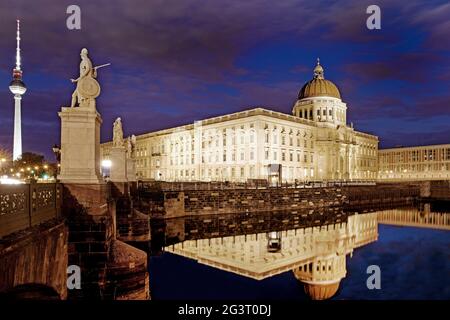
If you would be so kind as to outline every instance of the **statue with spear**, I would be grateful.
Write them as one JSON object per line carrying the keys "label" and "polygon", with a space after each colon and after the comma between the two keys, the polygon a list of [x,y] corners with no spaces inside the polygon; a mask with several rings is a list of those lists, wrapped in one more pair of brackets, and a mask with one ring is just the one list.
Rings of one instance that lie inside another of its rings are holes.
{"label": "statue with spear", "polygon": [[96,80],[97,76],[97,70],[110,65],[110,63],[104,64],[99,66],[93,67],[92,63],[88,55],[88,51],[86,48],[82,48],[80,55],[81,56],[80,71],[80,76],[76,79],[71,79],[71,83],[77,83],[76,88],[72,95],[71,107],[75,107],[77,105],[83,107],[95,106],[95,98],[99,97],[100,91],[100,86]]}

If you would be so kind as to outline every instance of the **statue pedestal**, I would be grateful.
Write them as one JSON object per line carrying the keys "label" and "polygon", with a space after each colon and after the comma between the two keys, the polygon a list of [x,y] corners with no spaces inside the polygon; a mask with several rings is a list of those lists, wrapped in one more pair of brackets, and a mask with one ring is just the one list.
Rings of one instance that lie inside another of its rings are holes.
{"label": "statue pedestal", "polygon": [[102,121],[100,114],[95,109],[80,107],[72,108],[64,106],[58,114],[61,119],[61,156],[59,180],[64,183],[81,183],[86,184],[97,183],[103,183],[103,179],[100,172],[100,128]]}
{"label": "statue pedestal", "polygon": [[110,175],[110,181],[115,182],[127,182],[127,167],[126,150],[124,146],[120,147],[112,147],[110,155],[111,164]]}
{"label": "statue pedestal", "polygon": [[136,176],[136,170],[135,159],[129,158],[128,158],[126,163],[127,165],[127,177],[128,181],[133,182],[137,181]]}

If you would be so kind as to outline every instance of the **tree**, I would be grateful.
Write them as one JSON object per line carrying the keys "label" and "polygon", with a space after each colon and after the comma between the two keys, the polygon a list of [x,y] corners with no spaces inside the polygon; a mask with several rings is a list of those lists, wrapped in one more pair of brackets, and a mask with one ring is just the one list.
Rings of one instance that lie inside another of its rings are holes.
{"label": "tree", "polygon": [[4,159],[9,160],[12,158],[11,155],[11,153],[7,150],[0,147],[0,159]]}
{"label": "tree", "polygon": [[9,151],[5,150],[7,149],[0,148],[0,175],[2,175],[6,173],[10,166],[12,157]]}
{"label": "tree", "polygon": [[53,171],[55,170],[55,166],[51,164],[47,164],[43,155],[30,152],[24,152],[19,159],[13,161],[12,169],[12,173],[16,174],[19,173],[21,178],[42,178],[45,174],[49,177],[53,176]]}
{"label": "tree", "polygon": [[31,165],[35,164],[38,165],[42,165],[44,162],[45,158],[43,155],[30,152],[24,152],[19,159],[15,160],[14,163],[16,166],[16,163],[20,165]]}

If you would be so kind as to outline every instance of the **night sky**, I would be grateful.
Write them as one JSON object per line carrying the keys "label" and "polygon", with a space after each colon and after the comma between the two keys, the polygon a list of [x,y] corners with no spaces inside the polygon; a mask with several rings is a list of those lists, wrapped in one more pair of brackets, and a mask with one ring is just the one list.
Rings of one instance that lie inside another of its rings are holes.
{"label": "night sky", "polygon": [[[376,1],[381,8],[381,30],[367,30],[366,25],[366,8],[375,1],[348,1],[238,0],[82,1],[40,1],[0,0],[0,148],[12,149],[13,123],[13,98],[8,88],[15,62],[15,19],[21,18],[22,40],[22,65],[28,90],[22,101],[22,125],[23,151],[40,152],[52,160],[51,146],[60,141],[60,122],[57,113],[61,106],[68,106],[75,86],[68,79],[78,77],[81,47],[88,47],[94,66],[110,62],[112,66],[99,70],[99,81],[103,91],[97,101],[97,107],[103,118],[102,141],[111,140],[113,120],[119,116],[123,119],[125,135],[143,133],[258,106],[289,113],[301,86],[312,77],[312,70],[319,56],[327,77],[339,87],[344,101],[348,104],[348,123],[353,122],[355,129],[379,135],[381,147],[443,143],[450,143],[450,4],[446,1]],[[66,26],[66,7],[75,3],[81,7],[81,30],[68,30]]]}

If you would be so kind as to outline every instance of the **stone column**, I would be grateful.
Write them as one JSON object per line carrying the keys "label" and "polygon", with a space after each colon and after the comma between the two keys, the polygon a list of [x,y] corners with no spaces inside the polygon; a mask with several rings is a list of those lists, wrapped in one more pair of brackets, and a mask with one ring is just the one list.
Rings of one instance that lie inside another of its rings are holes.
{"label": "stone column", "polygon": [[131,182],[135,182],[137,181],[136,176],[136,170],[135,159],[131,158],[127,158],[126,161],[126,176],[127,180]]}
{"label": "stone column", "polygon": [[95,109],[78,107],[78,108],[63,107],[58,114],[61,119],[61,158],[59,180],[64,183],[81,183],[85,184],[96,183],[102,183],[103,181],[100,171],[100,128],[102,121],[100,114]]}
{"label": "stone column", "polygon": [[336,124],[337,124],[337,115],[336,108],[338,107],[334,106],[332,107],[332,111],[333,123]]}
{"label": "stone column", "polygon": [[110,179],[113,182],[127,182],[127,167],[126,150],[124,146],[120,146],[116,147],[112,147],[110,157],[111,160]]}

